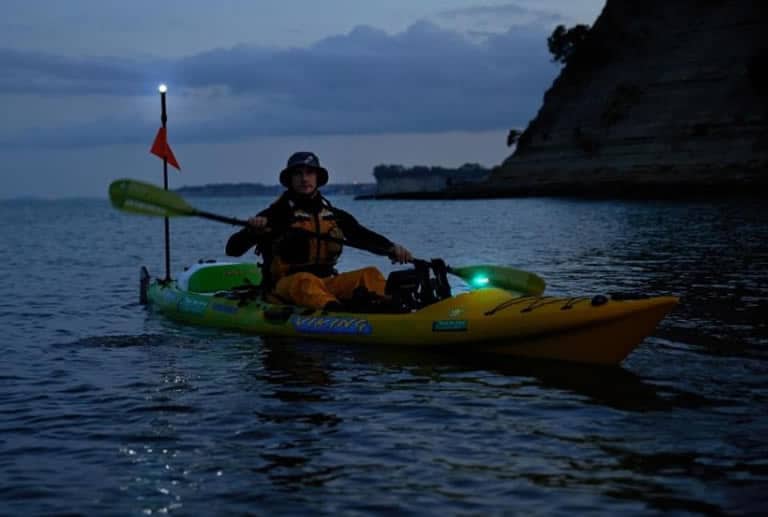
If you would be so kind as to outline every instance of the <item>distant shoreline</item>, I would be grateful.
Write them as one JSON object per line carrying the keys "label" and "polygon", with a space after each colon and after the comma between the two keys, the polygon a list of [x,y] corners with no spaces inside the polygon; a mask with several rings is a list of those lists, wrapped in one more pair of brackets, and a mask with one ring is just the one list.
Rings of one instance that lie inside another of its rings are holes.
{"label": "distant shoreline", "polygon": [[[278,196],[286,189],[281,185],[266,185],[255,183],[223,183],[221,184],[208,184],[200,186],[186,186],[175,189],[176,193],[191,197],[239,197],[262,196]],[[356,196],[369,195],[376,192],[376,183],[336,183],[322,187],[322,192],[327,195],[351,195]]]}
{"label": "distant shoreline", "polygon": [[518,188],[495,189],[482,185],[477,185],[473,188],[455,189],[437,192],[404,192],[384,194],[371,193],[356,196],[355,200],[469,200],[527,198],[561,198],[607,200],[631,200],[636,201],[671,200],[754,199],[765,199],[764,193],[766,184],[757,182],[742,184],[727,183],[703,184],[678,183],[662,185],[648,184],[642,186],[632,182],[618,183],[587,185],[560,184],[542,185],[538,187],[522,186]]}
{"label": "distant shoreline", "polygon": [[[321,188],[324,195],[353,195],[355,200],[471,200],[540,197],[595,199],[653,200],[658,199],[681,200],[729,198],[764,198],[764,188],[757,189],[755,184],[709,184],[697,185],[685,183],[667,184],[662,188],[658,185],[638,185],[628,181],[625,185],[620,183],[587,185],[570,185],[562,184],[542,185],[537,188],[525,187],[514,189],[491,189],[481,184],[441,191],[417,192],[377,193],[375,183],[357,184],[331,184]],[[179,194],[190,197],[231,197],[278,196],[286,189],[280,185],[242,184],[211,184],[202,186],[186,186],[173,190]]]}

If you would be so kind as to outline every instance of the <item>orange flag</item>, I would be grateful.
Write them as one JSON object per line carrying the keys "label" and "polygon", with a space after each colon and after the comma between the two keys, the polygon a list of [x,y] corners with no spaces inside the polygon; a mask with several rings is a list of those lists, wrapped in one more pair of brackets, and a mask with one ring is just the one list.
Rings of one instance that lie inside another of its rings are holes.
{"label": "orange flag", "polygon": [[161,127],[158,132],[150,150],[150,153],[167,160],[168,164],[180,171],[180,166],[175,157],[167,141],[167,132],[165,127]]}

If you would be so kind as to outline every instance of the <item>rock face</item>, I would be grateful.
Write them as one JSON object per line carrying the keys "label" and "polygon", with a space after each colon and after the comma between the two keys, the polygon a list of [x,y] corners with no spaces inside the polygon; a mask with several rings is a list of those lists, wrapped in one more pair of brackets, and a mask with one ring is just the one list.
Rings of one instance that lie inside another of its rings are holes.
{"label": "rock face", "polygon": [[571,59],[545,96],[543,106],[521,136],[514,154],[493,170],[485,191],[517,195],[676,196],[754,192],[768,182],[768,2],[753,0],[648,0],[635,2],[609,0],[593,27],[582,54]]}
{"label": "rock face", "polygon": [[483,183],[489,178],[490,170],[478,164],[466,163],[458,168],[432,167],[423,166],[407,167],[400,165],[379,165],[375,167],[373,173],[377,183],[376,194],[360,197],[385,199],[396,198],[405,198],[428,199],[445,197],[448,190]]}

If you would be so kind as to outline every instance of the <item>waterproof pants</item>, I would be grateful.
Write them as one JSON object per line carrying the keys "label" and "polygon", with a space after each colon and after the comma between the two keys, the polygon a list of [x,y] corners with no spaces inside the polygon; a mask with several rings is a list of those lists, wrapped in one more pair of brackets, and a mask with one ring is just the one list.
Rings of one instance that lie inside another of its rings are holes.
{"label": "waterproof pants", "polygon": [[363,287],[369,291],[383,296],[385,292],[386,279],[376,267],[367,267],[362,269],[346,272],[333,276],[321,278],[310,273],[302,272],[291,274],[280,279],[275,286],[274,294],[289,303],[315,309],[321,309],[329,302],[352,299],[354,290],[358,287]]}

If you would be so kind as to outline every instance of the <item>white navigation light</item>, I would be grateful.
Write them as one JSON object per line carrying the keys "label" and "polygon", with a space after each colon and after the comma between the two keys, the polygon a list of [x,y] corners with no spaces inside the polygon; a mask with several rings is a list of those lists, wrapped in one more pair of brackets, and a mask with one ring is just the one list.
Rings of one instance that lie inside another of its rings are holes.
{"label": "white navigation light", "polygon": [[163,83],[161,83],[158,87],[158,91],[161,93],[166,93],[167,91],[167,85]]}

